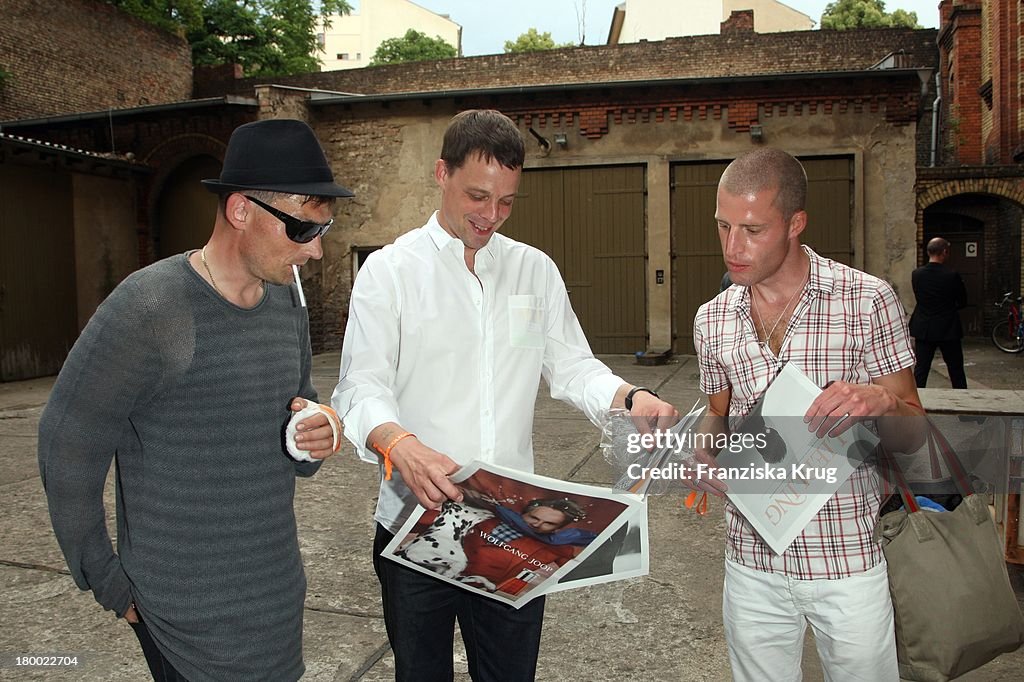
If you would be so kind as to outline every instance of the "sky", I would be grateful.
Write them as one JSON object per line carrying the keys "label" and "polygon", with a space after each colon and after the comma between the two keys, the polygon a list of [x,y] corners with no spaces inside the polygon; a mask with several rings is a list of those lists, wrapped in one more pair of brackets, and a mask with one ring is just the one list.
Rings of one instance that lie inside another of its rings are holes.
{"label": "sky", "polygon": [[[503,53],[505,40],[513,40],[533,26],[540,32],[550,32],[556,43],[579,43],[580,37],[577,7],[585,4],[585,43],[589,45],[604,44],[607,38],[614,9],[622,0],[412,0],[417,4],[438,14],[446,14],[463,28],[463,54],[469,56]],[[885,7],[888,12],[900,9],[917,12],[919,24],[925,28],[937,28],[939,0],[887,0]],[[785,4],[809,16],[817,23],[829,0],[783,0]],[[682,3],[689,0],[674,0]]]}

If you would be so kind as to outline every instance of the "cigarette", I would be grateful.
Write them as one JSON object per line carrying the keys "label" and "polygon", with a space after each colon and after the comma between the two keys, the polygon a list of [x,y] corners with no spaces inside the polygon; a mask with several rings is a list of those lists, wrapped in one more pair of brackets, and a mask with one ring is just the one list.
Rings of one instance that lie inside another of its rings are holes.
{"label": "cigarette", "polygon": [[303,291],[299,275],[298,265],[292,264],[293,273],[299,296],[299,300],[302,307],[306,307],[306,302]]}

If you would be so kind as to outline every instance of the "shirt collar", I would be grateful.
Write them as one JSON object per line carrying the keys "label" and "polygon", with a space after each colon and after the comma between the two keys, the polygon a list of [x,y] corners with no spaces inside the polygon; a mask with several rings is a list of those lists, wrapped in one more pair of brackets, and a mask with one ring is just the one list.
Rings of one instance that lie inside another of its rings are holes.
{"label": "shirt collar", "polygon": [[439,211],[435,211],[429,219],[425,227],[428,234],[439,251],[452,247],[452,242],[459,241],[444,230],[438,220]]}
{"label": "shirt collar", "polygon": [[806,245],[801,246],[810,259],[810,269],[808,287],[811,291],[819,291],[829,294],[835,290],[835,280],[833,271],[830,265],[831,261],[816,254],[811,248]]}
{"label": "shirt collar", "polygon": [[[425,226],[428,234],[436,247],[439,251],[450,250],[457,254],[461,261],[464,256],[464,246],[460,240],[450,235],[440,224],[438,220],[439,211],[435,211],[430,218]],[[485,269],[496,260],[496,248],[495,244],[498,240],[498,234],[493,234],[487,244],[476,252],[475,263],[477,267],[483,265]]]}

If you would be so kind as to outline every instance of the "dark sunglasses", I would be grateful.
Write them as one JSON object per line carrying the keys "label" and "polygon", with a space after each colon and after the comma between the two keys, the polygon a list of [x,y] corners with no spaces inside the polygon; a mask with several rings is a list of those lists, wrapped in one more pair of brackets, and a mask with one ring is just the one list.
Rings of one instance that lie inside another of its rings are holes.
{"label": "dark sunglasses", "polygon": [[293,241],[299,243],[307,243],[319,236],[325,235],[334,222],[333,218],[322,224],[301,219],[284,212],[253,197],[247,195],[243,195],[249,200],[256,204],[284,223],[287,236]]}

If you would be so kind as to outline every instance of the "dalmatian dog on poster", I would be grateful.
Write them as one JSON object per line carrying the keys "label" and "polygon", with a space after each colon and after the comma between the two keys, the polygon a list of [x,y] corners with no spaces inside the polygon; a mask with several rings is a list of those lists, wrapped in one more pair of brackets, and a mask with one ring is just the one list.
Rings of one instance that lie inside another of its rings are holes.
{"label": "dalmatian dog on poster", "polygon": [[446,500],[434,521],[425,531],[400,547],[396,554],[442,576],[476,584],[490,590],[494,587],[490,582],[479,576],[461,576],[468,563],[462,544],[463,539],[471,528],[488,519],[493,518],[494,514],[490,511],[450,500]]}

